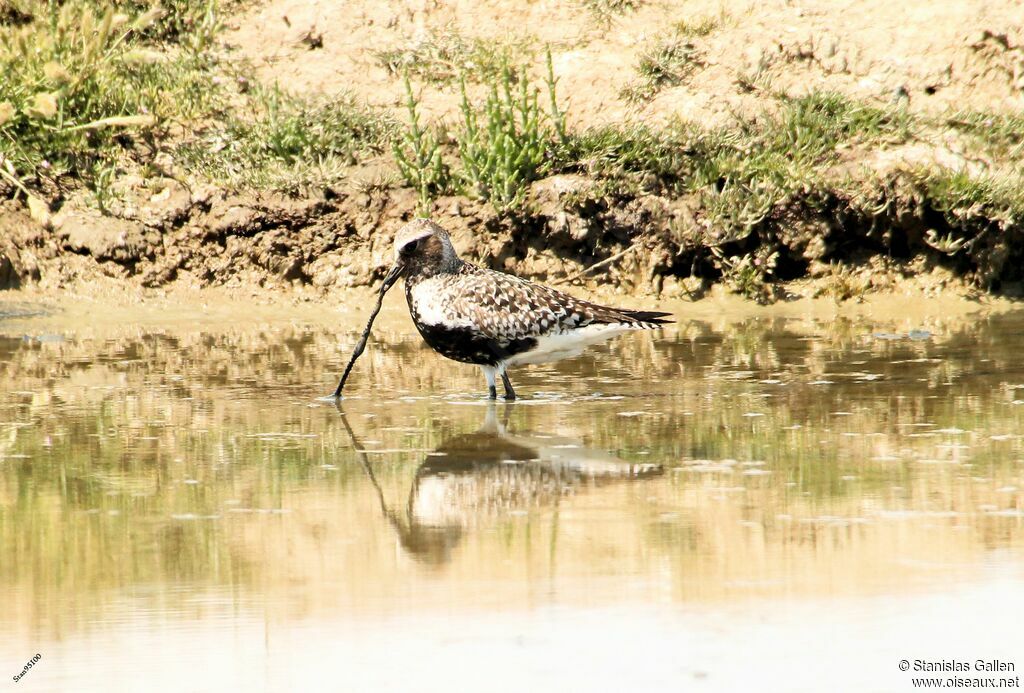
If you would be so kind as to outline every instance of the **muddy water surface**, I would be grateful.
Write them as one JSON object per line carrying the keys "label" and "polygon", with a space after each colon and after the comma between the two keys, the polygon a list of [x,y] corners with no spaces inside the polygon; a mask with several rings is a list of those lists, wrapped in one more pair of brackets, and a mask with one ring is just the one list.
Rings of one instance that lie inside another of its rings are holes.
{"label": "muddy water surface", "polygon": [[360,327],[287,320],[132,322],[98,328],[10,304],[0,324],[0,666],[13,678],[37,651],[43,657],[17,685],[28,690],[513,690],[530,683],[577,690],[744,690],[913,690],[898,661],[1002,659],[1024,668],[1018,622],[1024,591],[1024,313],[889,319],[773,317],[685,321],[659,334],[633,335],[572,361],[512,373],[522,401],[488,403],[480,371],[435,357],[402,321],[378,328],[340,406],[317,398],[331,391]]}

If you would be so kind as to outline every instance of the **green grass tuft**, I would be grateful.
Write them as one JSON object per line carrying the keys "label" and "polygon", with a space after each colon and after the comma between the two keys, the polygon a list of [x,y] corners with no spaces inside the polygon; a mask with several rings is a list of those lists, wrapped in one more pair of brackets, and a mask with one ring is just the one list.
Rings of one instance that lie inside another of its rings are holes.
{"label": "green grass tuft", "polygon": [[462,84],[462,126],[455,139],[462,166],[459,172],[464,192],[490,201],[497,211],[504,212],[519,208],[524,202],[529,183],[546,174],[551,169],[550,152],[566,135],[564,113],[558,108],[555,82],[549,52],[547,79],[549,110],[545,111],[539,104],[540,91],[531,84],[526,69],[514,71],[506,67],[501,78],[491,83],[490,90],[482,109],[476,109],[469,102],[465,83]]}
{"label": "green grass tuft", "polygon": [[527,60],[533,55],[533,42],[529,39],[501,41],[479,38],[467,38],[454,31],[447,30],[441,34],[432,36],[407,47],[377,51],[374,55],[379,63],[394,75],[407,75],[431,83],[443,85],[455,83],[462,79],[482,83],[488,83],[501,78],[504,68]]}
{"label": "green grass tuft", "polygon": [[686,37],[700,38],[708,36],[721,26],[728,15],[723,12],[718,16],[703,16],[690,19],[685,19],[675,22],[672,27],[676,35]]}
{"label": "green grass tuft", "polygon": [[639,176],[654,176],[663,187],[670,189],[675,188],[689,167],[689,154],[678,131],[672,128],[656,129],[643,125],[631,125],[627,127],[606,126],[569,134],[563,146],[559,147],[557,156],[558,168],[563,171],[579,171],[599,178],[619,181],[625,190]]}
{"label": "green grass tuft", "polygon": [[[325,188],[337,183],[344,177],[345,170],[368,155],[377,155],[386,150],[396,129],[391,122],[359,105],[348,95],[308,99],[289,94],[276,86],[254,88],[247,96],[247,109],[237,109],[221,123],[207,129],[201,136],[178,147],[178,154],[186,163],[193,174],[233,188],[267,187],[287,192],[298,192]],[[246,111],[255,114],[245,118],[234,114]]]}
{"label": "green grass tuft", "polygon": [[997,177],[981,174],[972,174],[964,170],[953,170],[941,168],[912,169],[908,173],[918,192],[919,200],[944,214],[949,219],[958,221],[984,219],[993,220],[1011,224],[1024,224],[1024,179],[1019,175],[1012,177]]}
{"label": "green grass tuft", "polygon": [[621,96],[631,103],[638,103],[649,100],[664,88],[681,85],[698,69],[704,65],[703,52],[692,43],[675,35],[659,39],[641,53],[636,70],[640,79],[624,89]]}
{"label": "green grass tuft", "polygon": [[[142,14],[156,5],[160,6],[161,12],[154,22],[145,28],[142,33],[143,38],[155,41],[175,43],[188,51],[196,53],[205,51],[211,47],[216,36],[223,27],[223,14],[227,5],[239,4],[234,0],[162,0],[158,3],[147,0],[122,0],[116,4],[119,11],[134,14]],[[102,12],[110,3],[91,0],[90,4]]]}
{"label": "green grass tuft", "polygon": [[762,138],[765,144],[777,151],[791,153],[794,158],[817,161],[828,158],[835,153],[836,146],[858,143],[878,144],[907,142],[914,132],[911,116],[902,107],[882,108],[859,103],[837,93],[816,92],[805,96],[786,100],[779,116],[767,124],[768,137]]}
{"label": "green grass tuft", "polygon": [[70,2],[60,5],[53,3],[26,3],[20,22],[0,25],[0,135],[0,147],[5,179],[23,192],[47,190],[49,195],[78,179],[97,190],[126,159],[143,159],[155,152],[153,141],[171,124],[201,116],[221,105],[222,92],[213,81],[211,59],[203,53],[180,50],[157,52],[146,43],[146,36],[164,15],[154,7],[138,14],[124,14],[115,6],[98,13],[85,2]]}
{"label": "green grass tuft", "polygon": [[581,5],[591,16],[596,24],[601,27],[609,27],[616,17],[636,10],[643,4],[643,0],[580,0]]}
{"label": "green grass tuft", "polygon": [[407,97],[406,104],[409,115],[409,121],[392,144],[394,159],[405,182],[417,191],[419,200],[418,215],[423,216],[430,216],[433,200],[437,195],[450,191],[453,185],[451,170],[444,160],[438,134],[421,125],[418,110],[418,104],[408,76],[404,75],[403,79]]}
{"label": "green grass tuft", "polygon": [[944,124],[968,135],[992,157],[1012,161],[1024,159],[1024,114],[994,114],[978,112],[964,111],[952,114],[944,119]]}
{"label": "green grass tuft", "polygon": [[530,87],[524,70],[514,81],[512,71],[506,68],[501,83],[493,83],[483,108],[479,111],[470,105],[464,82],[462,86],[462,128],[457,137],[458,150],[462,165],[460,172],[465,190],[471,194],[490,201],[499,212],[517,208],[524,201],[527,184],[539,177],[544,172],[545,154],[549,137],[538,102],[538,92]]}

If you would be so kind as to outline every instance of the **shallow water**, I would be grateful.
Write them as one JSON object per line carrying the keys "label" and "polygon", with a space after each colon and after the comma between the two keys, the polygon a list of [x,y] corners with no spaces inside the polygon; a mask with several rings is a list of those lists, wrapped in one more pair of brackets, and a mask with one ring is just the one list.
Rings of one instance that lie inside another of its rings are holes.
{"label": "shallow water", "polygon": [[521,401],[488,403],[480,371],[435,357],[403,326],[377,329],[338,406],[318,398],[331,391],[359,331],[290,321],[62,326],[60,316],[34,317],[23,308],[0,314],[0,655],[12,678],[37,651],[43,657],[17,685],[30,690],[518,690],[530,688],[701,690],[913,690],[899,660],[1002,659],[1023,667],[1018,624],[1024,593],[1024,312],[921,320],[758,318],[711,322],[685,321],[658,334],[633,334],[576,360],[512,373]]}

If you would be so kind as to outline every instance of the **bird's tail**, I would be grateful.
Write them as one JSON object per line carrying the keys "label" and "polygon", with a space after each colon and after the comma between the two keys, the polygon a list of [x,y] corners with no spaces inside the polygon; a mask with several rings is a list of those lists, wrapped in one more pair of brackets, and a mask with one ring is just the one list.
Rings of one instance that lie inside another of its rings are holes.
{"label": "bird's tail", "polygon": [[653,327],[661,325],[675,322],[672,313],[656,311],[628,310],[619,310],[623,315],[632,320],[643,323],[647,326]]}

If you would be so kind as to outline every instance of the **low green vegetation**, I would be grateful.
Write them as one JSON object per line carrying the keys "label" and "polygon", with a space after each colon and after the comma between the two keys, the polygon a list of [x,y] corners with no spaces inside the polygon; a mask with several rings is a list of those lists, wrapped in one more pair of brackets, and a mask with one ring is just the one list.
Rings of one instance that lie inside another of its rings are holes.
{"label": "low green vegetation", "polygon": [[601,27],[608,27],[619,16],[636,10],[644,4],[644,0],[580,0],[580,6],[590,14],[596,24]]}
{"label": "low green vegetation", "polygon": [[193,3],[173,0],[160,7],[136,0],[114,4],[72,0],[63,4],[27,1],[13,4],[5,11],[10,19],[0,25],[0,65],[5,77],[0,83],[0,187],[26,197],[36,217],[45,220],[50,204],[81,183],[90,188],[99,207],[104,208],[111,182],[128,170],[149,167],[159,153],[167,153],[193,177],[214,180],[228,188],[268,187],[295,192],[330,186],[343,178],[345,170],[365,155],[377,155],[388,149],[394,130],[390,120],[359,105],[347,95],[302,99],[273,86],[259,86],[243,66],[221,60],[213,41],[222,24],[215,0]]}
{"label": "low green vegetation", "polygon": [[176,148],[176,156],[186,164],[192,174],[231,188],[255,188],[266,187],[287,192],[305,192],[324,189],[341,181],[347,169],[360,161],[363,156],[375,156],[387,150],[394,129],[389,120],[359,105],[350,96],[343,94],[330,97],[304,98],[291,95],[274,85],[269,87],[254,86],[244,96],[247,108],[223,114]]}
{"label": "low green vegetation", "polygon": [[730,18],[724,10],[716,16],[707,15],[683,19],[674,23],[672,27],[676,35],[684,37],[702,38],[711,34]]}
{"label": "low green vegetation", "polygon": [[462,126],[457,143],[461,164],[460,173],[464,190],[489,201],[500,211],[517,208],[524,200],[528,184],[549,171],[549,147],[565,133],[564,121],[557,107],[554,81],[549,81],[551,112],[544,111],[539,104],[540,96],[539,90],[531,86],[526,72],[522,70],[514,80],[512,70],[505,70],[500,84],[492,84],[482,111],[478,112],[469,102],[464,84],[462,90]]}
{"label": "low green vegetation", "polygon": [[813,92],[805,96],[783,99],[783,108],[778,115],[765,121],[764,135],[759,138],[768,147],[778,152],[790,152],[795,160],[816,162],[835,157],[837,147],[861,144],[874,145],[899,144],[909,141],[913,135],[913,125],[910,117],[902,107],[896,106],[886,108],[859,103],[837,93]]}
{"label": "low green vegetation", "polygon": [[905,172],[911,184],[918,204],[927,204],[950,219],[964,221],[981,218],[992,221],[1020,225],[1024,222],[1024,181],[1020,175],[999,177],[983,174],[972,174],[962,169],[955,170],[932,167],[916,167]]}
{"label": "low green vegetation", "polygon": [[[908,211],[935,227],[923,231],[923,242],[950,258],[970,248],[980,224],[1008,228],[1024,219],[1024,189],[1018,179],[999,178],[945,168],[904,166],[878,172],[861,168],[851,153],[877,151],[922,141],[931,136],[929,120],[912,116],[900,105],[870,105],[834,93],[814,92],[798,97],[779,96],[774,109],[717,129],[679,120],[657,128],[641,124],[569,130],[549,63],[547,108],[540,107],[540,91],[531,87],[526,70],[491,81],[483,107],[473,107],[463,88],[462,125],[451,133],[434,134],[416,118],[414,93],[408,90],[411,123],[406,132],[399,166],[407,183],[419,191],[423,210],[438,192],[453,192],[489,200],[499,213],[530,216],[529,183],[548,174],[579,173],[595,180],[590,192],[610,200],[625,200],[652,193],[688,200],[696,215],[698,235],[679,236],[679,244],[695,244],[726,285],[755,300],[771,300],[773,284],[785,262],[777,239],[795,219],[811,217],[839,226],[853,221],[868,228],[898,219]],[[984,145],[1005,150],[1018,145],[1012,119],[985,133],[973,124],[960,126],[968,135],[986,138]],[[859,294],[843,274],[837,301]],[[586,205],[577,192],[570,204]]]}
{"label": "low green vegetation", "polygon": [[98,11],[84,2],[52,3],[27,2],[12,6],[8,13],[16,12],[17,20],[0,24],[0,138],[3,179],[39,207],[42,191],[57,192],[69,177],[91,184],[108,180],[126,156],[146,156],[160,130],[177,120],[194,118],[212,108],[218,97],[205,55],[182,49],[159,53],[146,46],[145,35],[171,14],[154,7],[137,14],[126,14],[113,7]]}
{"label": "low green vegetation", "polygon": [[625,191],[629,189],[629,183],[639,175],[653,175],[661,186],[674,188],[685,174],[689,157],[684,141],[677,128],[654,128],[641,124],[632,124],[625,126],[604,126],[571,133],[558,150],[560,169],[582,173],[619,182]]}
{"label": "low green vegetation", "polygon": [[507,66],[531,60],[534,51],[533,42],[530,38],[497,40],[476,37],[468,38],[453,30],[447,30],[406,46],[378,51],[374,54],[378,62],[395,76],[408,76],[439,85],[456,84],[461,80],[484,82],[499,80]]}
{"label": "low green vegetation", "polygon": [[622,91],[622,97],[633,103],[641,103],[649,100],[664,88],[681,85],[695,72],[704,65],[703,52],[692,43],[675,33],[669,36],[658,38],[641,53],[636,69],[639,79]]}
{"label": "low green vegetation", "polygon": [[708,36],[730,18],[724,10],[716,16],[709,15],[686,18],[675,22],[668,32],[650,41],[640,54],[636,67],[637,79],[621,91],[620,96],[631,103],[638,104],[648,101],[665,88],[684,84],[691,76],[705,65],[704,52],[693,41]]}
{"label": "low green vegetation", "polygon": [[566,123],[558,101],[550,53],[548,53],[546,78],[547,98],[542,107],[541,90],[532,84],[528,71],[505,66],[500,76],[489,81],[483,106],[471,104],[465,80],[461,85],[461,121],[452,139],[454,153],[460,165],[451,168],[445,164],[440,142],[446,139],[445,134],[424,129],[419,120],[418,104],[407,76],[405,82],[409,122],[399,135],[393,148],[397,165],[406,183],[418,191],[420,211],[427,213],[435,194],[453,191],[489,201],[499,213],[514,211],[522,206],[530,183],[545,175],[551,169],[553,148],[566,141]]}
{"label": "low green vegetation", "polygon": [[1024,159],[1024,114],[995,114],[971,111],[965,111],[952,114],[943,120],[942,123],[966,135],[983,148],[986,153],[1005,159],[1016,161]]}
{"label": "low green vegetation", "polygon": [[857,103],[835,94],[813,93],[807,96],[784,100],[776,112],[741,121],[730,127],[709,129],[695,123],[677,121],[657,130],[646,126],[606,127],[573,134],[563,151],[565,168],[579,167],[592,174],[623,179],[625,193],[630,192],[628,182],[640,175],[654,175],[662,189],[672,194],[700,193],[710,188],[719,196],[740,189],[732,207],[757,194],[769,195],[768,206],[780,195],[805,188],[808,182],[828,177],[830,167],[838,163],[842,150],[858,144],[870,147],[907,142],[915,135],[911,119],[903,110],[888,110]]}
{"label": "low green vegetation", "polygon": [[441,135],[423,126],[420,121],[417,101],[409,77],[404,75],[404,83],[409,123],[400,132],[392,144],[393,154],[401,175],[405,182],[418,192],[418,214],[422,216],[430,216],[432,200],[438,195],[450,191],[453,185],[453,180],[450,168],[444,160],[440,141]]}

